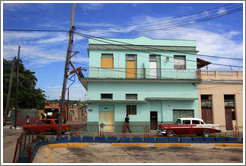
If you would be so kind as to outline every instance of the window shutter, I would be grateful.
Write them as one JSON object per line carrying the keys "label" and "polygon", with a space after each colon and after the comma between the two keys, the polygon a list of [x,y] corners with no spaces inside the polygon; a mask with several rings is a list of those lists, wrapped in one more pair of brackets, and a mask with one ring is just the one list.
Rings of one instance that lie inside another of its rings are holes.
{"label": "window shutter", "polygon": [[101,68],[113,68],[114,67],[113,62],[113,58],[109,57],[102,57],[101,60]]}

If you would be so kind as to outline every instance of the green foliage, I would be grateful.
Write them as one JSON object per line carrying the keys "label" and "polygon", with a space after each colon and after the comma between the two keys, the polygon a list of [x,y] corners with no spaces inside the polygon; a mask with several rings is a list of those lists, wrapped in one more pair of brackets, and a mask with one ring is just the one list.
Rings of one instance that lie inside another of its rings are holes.
{"label": "green foliage", "polygon": [[38,133],[36,136],[37,140],[45,140],[46,138],[46,136],[41,133]]}
{"label": "green foliage", "polygon": [[[21,59],[19,62],[19,81],[18,104],[20,108],[28,108],[43,109],[44,106],[46,101],[44,91],[40,89],[36,89],[35,87],[38,80],[34,74],[36,73],[26,69],[25,70],[24,64],[23,66]],[[3,88],[4,107],[5,109],[6,103],[8,90],[10,78],[11,68],[12,62],[5,59],[3,59]],[[11,95],[10,104],[10,108],[14,106],[16,86],[16,64],[14,70],[13,74],[13,78]]]}

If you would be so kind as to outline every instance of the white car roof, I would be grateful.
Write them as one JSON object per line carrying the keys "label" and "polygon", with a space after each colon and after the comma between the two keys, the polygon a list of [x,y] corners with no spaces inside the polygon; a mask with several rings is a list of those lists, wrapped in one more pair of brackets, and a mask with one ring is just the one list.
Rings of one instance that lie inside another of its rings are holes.
{"label": "white car roof", "polygon": [[177,119],[184,120],[195,120],[204,121],[202,119],[198,118],[179,118]]}

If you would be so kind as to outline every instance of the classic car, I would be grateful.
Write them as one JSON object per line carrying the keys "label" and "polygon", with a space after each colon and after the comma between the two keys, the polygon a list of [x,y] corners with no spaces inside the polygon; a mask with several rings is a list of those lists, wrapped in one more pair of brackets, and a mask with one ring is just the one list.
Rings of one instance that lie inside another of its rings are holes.
{"label": "classic car", "polygon": [[215,124],[205,124],[203,120],[199,118],[180,118],[173,124],[162,124],[158,125],[157,134],[162,134],[167,136],[171,136],[185,134],[194,135],[201,135],[205,137],[209,137],[211,134],[212,133],[217,133],[221,132],[220,126]]}
{"label": "classic car", "polygon": [[[30,130],[36,132],[36,133],[41,132],[53,132],[51,133],[56,134],[58,129],[58,119],[42,119],[37,121],[37,124],[35,124],[23,125],[23,129],[24,131],[29,129]],[[71,125],[69,124],[62,124],[61,128],[61,132],[63,135],[66,131],[70,131],[71,129]]]}

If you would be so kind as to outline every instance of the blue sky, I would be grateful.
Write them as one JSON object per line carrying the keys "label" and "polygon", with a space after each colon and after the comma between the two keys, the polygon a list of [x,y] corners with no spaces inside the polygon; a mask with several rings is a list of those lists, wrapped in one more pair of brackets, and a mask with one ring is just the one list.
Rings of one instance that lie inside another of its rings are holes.
{"label": "blue sky", "polygon": [[[196,40],[199,54],[238,58],[243,58],[243,11],[238,12],[200,23],[196,20],[191,24],[181,27],[174,26],[177,22],[194,18],[204,18],[212,14],[225,14],[241,5],[238,3],[229,4],[223,3],[167,3],[165,2],[157,3],[84,3],[80,2],[76,4],[74,25],[78,29],[75,31],[101,37],[118,38],[133,38],[144,35],[154,39],[175,39]],[[17,55],[17,49],[19,44],[21,47],[21,58],[26,68],[35,72],[35,76],[38,78],[37,87],[45,90],[48,99],[58,99],[61,95],[65,61],[68,39],[68,34],[65,32],[15,32],[3,31],[3,57],[10,60]],[[65,3],[61,1],[56,3],[3,3],[3,15],[2,17],[4,29],[37,29],[48,30],[52,29],[59,30],[69,30],[72,6],[72,3]],[[87,52],[88,44],[88,39],[75,34],[74,39],[73,50],[81,52],[71,59],[75,63],[75,67],[84,66],[81,64],[88,64],[88,56]],[[79,100],[85,100],[86,92],[80,83],[77,79],[70,89],[70,99]],[[219,58],[198,57],[216,63],[243,66],[243,61],[239,61]],[[231,68],[227,67],[211,65],[209,69],[231,70]],[[242,68],[233,67],[234,71]],[[90,30],[91,31],[83,31],[78,28]],[[167,26],[172,27],[168,29],[162,29]]]}

